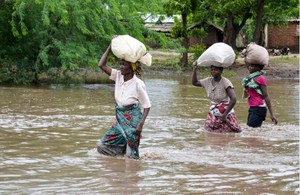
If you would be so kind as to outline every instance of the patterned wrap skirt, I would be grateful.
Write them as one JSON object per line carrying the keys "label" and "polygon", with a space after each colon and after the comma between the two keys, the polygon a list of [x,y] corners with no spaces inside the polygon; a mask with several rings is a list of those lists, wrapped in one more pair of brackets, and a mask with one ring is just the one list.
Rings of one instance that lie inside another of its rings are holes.
{"label": "patterned wrap skirt", "polygon": [[224,103],[214,104],[216,103],[211,102],[210,110],[209,112],[204,126],[207,131],[214,132],[233,132],[237,133],[241,132],[241,128],[239,124],[235,113],[233,109],[228,113],[227,117],[226,122],[220,120],[219,117],[220,115],[224,113],[227,108],[228,104]]}
{"label": "patterned wrap skirt", "polygon": [[134,104],[124,107],[116,105],[116,115],[117,121],[113,124],[111,128],[107,130],[103,137],[99,141],[97,144],[97,148],[98,152],[102,154],[111,156],[124,155],[128,156],[130,158],[139,159],[139,149],[138,149],[140,141],[141,135],[135,134],[135,130],[137,125],[140,121],[142,117],[142,113],[139,104]]}

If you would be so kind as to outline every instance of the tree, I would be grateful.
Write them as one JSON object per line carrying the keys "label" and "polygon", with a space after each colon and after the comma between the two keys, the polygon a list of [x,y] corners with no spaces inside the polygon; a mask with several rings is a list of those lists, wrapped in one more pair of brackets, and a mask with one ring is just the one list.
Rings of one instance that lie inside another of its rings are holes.
{"label": "tree", "polygon": [[263,21],[262,21],[264,13],[263,14],[264,8],[265,0],[257,0],[255,12],[256,14],[255,20],[255,24],[254,39],[253,41],[257,43],[258,44],[262,45],[261,35],[261,31],[263,26]]}
{"label": "tree", "polygon": [[[60,0],[34,0],[30,1],[24,0],[7,0],[1,1],[0,14],[1,29],[0,31],[1,39],[6,38],[6,40],[0,42],[0,59],[5,59],[15,66],[16,78],[26,77],[27,82],[32,83],[38,83],[38,74],[42,71],[46,71],[54,67],[65,70],[73,70],[82,67],[94,67],[96,66],[100,56],[107,46],[113,35],[120,34],[128,34],[133,36],[142,41],[146,32],[141,15],[145,13],[147,9],[156,9],[160,5],[155,1],[148,2],[141,0],[125,0],[121,2],[117,0],[80,0],[76,1]],[[2,66],[0,69],[0,76],[11,74],[11,79],[13,76],[10,71],[11,67],[6,67]],[[0,79],[0,82],[12,82],[7,75],[5,81]]]}
{"label": "tree", "polygon": [[207,0],[206,2],[209,6],[210,13],[215,16],[215,21],[219,21],[219,25],[224,25],[224,33],[225,37],[224,42],[230,45],[234,48],[236,48],[236,40],[237,36],[244,27],[247,21],[251,20],[245,31],[254,33],[250,36],[254,38],[247,41],[253,41],[263,46],[263,29],[266,24],[271,22],[276,24],[281,23],[281,24],[286,23],[288,18],[298,18],[299,14],[298,6],[298,2],[295,0],[280,0],[276,1],[270,0],[234,0],[230,1],[224,0]]}
{"label": "tree", "polygon": [[166,0],[164,3],[164,9],[169,16],[172,16],[176,14],[180,14],[181,16],[181,25],[177,26],[177,30],[176,34],[183,39],[182,40],[182,46],[186,49],[183,52],[182,60],[182,64],[185,68],[188,64],[188,51],[189,47],[188,26],[188,17],[192,15],[193,12],[197,9],[199,2],[195,0]]}
{"label": "tree", "polygon": [[236,38],[248,19],[252,17],[253,15],[251,11],[253,9],[255,2],[255,0],[234,0],[230,1],[224,0],[208,0],[205,2],[209,5],[210,13],[215,16],[215,21],[219,21],[219,25],[224,26],[224,42],[236,49]]}
{"label": "tree", "polygon": [[264,45],[263,34],[263,28],[267,23],[276,24],[286,24],[288,20],[289,19],[294,18],[298,18],[299,14],[298,1],[294,0],[279,0],[275,1],[271,0],[257,0],[256,5],[254,10],[255,22],[255,26],[253,36],[253,41],[261,45]]}

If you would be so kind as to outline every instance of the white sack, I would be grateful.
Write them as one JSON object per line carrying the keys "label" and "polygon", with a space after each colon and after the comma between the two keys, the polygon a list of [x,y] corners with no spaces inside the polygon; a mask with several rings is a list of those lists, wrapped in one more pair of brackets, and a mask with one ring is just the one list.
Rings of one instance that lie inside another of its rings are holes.
{"label": "white sack", "polygon": [[196,60],[198,66],[210,66],[212,65],[218,67],[227,67],[231,66],[234,63],[235,59],[235,55],[234,51],[231,46],[228,45],[224,43],[219,42],[212,45],[206,50],[204,51],[200,57]]}
{"label": "white sack", "polygon": [[268,65],[269,59],[269,55],[267,50],[263,47],[253,42],[249,43],[251,44],[248,44],[245,50],[243,50],[243,54],[245,57],[244,59],[245,63],[251,64],[262,65]]}
{"label": "white sack", "polygon": [[143,64],[149,66],[151,66],[152,60],[152,55],[147,53],[146,48],[144,44],[138,40],[128,35],[120,35],[112,39],[111,44],[111,48],[112,52],[117,58],[130,62],[135,63],[139,61]]}
{"label": "white sack", "polygon": [[150,53],[146,53],[146,55],[142,56],[138,61],[143,64],[147,66],[151,66],[152,62],[152,55]]}

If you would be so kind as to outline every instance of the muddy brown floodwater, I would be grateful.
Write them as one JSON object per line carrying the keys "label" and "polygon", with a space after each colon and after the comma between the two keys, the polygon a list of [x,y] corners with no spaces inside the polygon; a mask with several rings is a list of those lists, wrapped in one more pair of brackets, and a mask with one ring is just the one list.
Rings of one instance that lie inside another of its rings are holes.
{"label": "muddy brown floodwater", "polygon": [[252,129],[246,126],[247,102],[241,99],[242,90],[239,79],[233,81],[238,99],[235,109],[243,132],[239,134],[218,134],[206,132],[203,127],[208,107],[208,101],[204,90],[191,85],[190,77],[153,76],[147,75],[144,80],[153,106],[144,126],[140,149],[141,161],[102,156],[96,152],[95,147],[98,140],[114,121],[113,85],[75,85],[69,87],[54,85],[36,88],[0,87],[1,100],[0,105],[0,194],[164,194],[274,194],[287,195],[299,193],[299,80],[270,80],[268,87],[275,113],[279,121],[279,125],[273,125],[268,117],[261,128]]}

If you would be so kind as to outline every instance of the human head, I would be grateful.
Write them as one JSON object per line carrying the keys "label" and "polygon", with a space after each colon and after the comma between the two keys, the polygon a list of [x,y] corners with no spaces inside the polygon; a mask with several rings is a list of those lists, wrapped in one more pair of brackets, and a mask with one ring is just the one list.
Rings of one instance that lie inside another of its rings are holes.
{"label": "human head", "polygon": [[260,65],[254,64],[246,63],[247,68],[249,71],[249,73],[253,73],[259,71],[261,71],[264,67],[264,65]]}
{"label": "human head", "polygon": [[130,62],[124,60],[120,60],[120,70],[122,75],[124,75],[128,74],[133,73],[133,69]]}
{"label": "human head", "polygon": [[127,74],[131,72],[138,75],[138,76],[142,76],[141,75],[142,70],[141,67],[139,63],[134,63],[123,60],[121,60],[120,63],[120,70],[122,75],[123,75]]}
{"label": "human head", "polygon": [[221,75],[223,71],[223,67],[219,67],[211,65],[211,73],[212,77],[216,78],[221,76]]}

